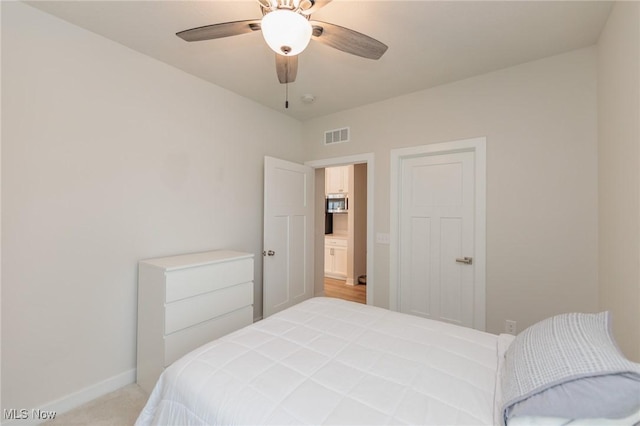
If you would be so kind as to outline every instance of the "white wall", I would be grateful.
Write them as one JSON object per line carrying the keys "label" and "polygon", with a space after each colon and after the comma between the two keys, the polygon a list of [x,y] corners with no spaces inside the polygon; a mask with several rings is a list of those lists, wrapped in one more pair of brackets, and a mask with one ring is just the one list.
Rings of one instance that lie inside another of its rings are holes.
{"label": "white wall", "polygon": [[636,2],[617,2],[614,7],[598,42],[598,118],[600,207],[599,212],[599,255],[600,305],[602,310],[611,310],[613,317],[613,329],[622,350],[631,359],[640,362],[640,4]]}
{"label": "white wall", "polygon": [[[37,408],[46,403],[135,368],[137,261],[144,258],[229,247],[258,254],[262,249],[262,209],[263,155],[270,155],[302,162],[301,123],[20,3],[2,1],[2,408]],[[261,287],[256,285],[256,316],[261,316]],[[256,283],[261,283],[262,256],[256,256]]]}
{"label": "white wall", "polygon": [[[305,122],[303,131],[308,159],[315,160],[371,152],[375,155],[375,191],[374,232],[390,232],[389,183],[390,149],[484,136],[487,140],[487,331],[503,332],[505,319],[517,320],[519,330],[553,314],[569,311],[594,311],[598,308],[597,267],[597,163],[596,48],[587,48],[420,92]],[[389,245],[375,244],[375,305],[389,306]],[[351,127],[351,142],[327,146],[322,143],[323,131],[347,126]]]}

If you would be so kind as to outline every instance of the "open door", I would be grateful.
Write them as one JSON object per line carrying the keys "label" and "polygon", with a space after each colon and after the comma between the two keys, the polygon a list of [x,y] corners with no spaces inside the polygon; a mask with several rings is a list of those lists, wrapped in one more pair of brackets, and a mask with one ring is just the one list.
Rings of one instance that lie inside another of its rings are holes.
{"label": "open door", "polygon": [[313,253],[314,241],[314,170],[310,167],[270,157],[265,157],[264,194],[263,277],[263,314],[265,318],[275,313],[312,297],[314,284],[314,258]]}

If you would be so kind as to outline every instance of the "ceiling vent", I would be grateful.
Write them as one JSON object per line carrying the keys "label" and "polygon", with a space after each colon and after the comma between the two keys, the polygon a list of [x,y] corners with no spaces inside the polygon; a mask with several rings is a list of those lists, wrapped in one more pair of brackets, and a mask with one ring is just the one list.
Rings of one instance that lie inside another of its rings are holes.
{"label": "ceiling vent", "polygon": [[348,142],[350,137],[350,130],[349,126],[344,128],[327,131],[325,131],[324,136],[324,145],[328,145],[337,143]]}

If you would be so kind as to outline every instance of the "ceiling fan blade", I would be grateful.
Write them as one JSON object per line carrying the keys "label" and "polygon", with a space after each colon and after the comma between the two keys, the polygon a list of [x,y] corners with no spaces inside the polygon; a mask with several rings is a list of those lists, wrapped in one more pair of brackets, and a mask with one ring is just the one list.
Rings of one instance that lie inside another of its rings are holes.
{"label": "ceiling fan blade", "polygon": [[329,23],[317,21],[311,21],[313,29],[312,38],[319,42],[347,53],[370,59],[379,59],[387,50],[388,46],[373,38],[353,30]]}
{"label": "ceiling fan blade", "polygon": [[285,84],[294,82],[296,78],[298,66],[298,56],[284,56],[276,53],[276,69],[278,77],[280,83]]}
{"label": "ceiling fan blade", "polygon": [[186,41],[199,41],[222,38],[251,32],[261,30],[261,20],[245,20],[243,21],[238,21],[215,24],[189,29],[176,33],[176,35]]}
{"label": "ceiling fan blade", "polygon": [[[304,0],[300,2],[302,8],[300,12],[304,15],[308,16],[317,11],[332,1],[330,0]],[[308,4],[311,4],[305,8],[304,6]]]}

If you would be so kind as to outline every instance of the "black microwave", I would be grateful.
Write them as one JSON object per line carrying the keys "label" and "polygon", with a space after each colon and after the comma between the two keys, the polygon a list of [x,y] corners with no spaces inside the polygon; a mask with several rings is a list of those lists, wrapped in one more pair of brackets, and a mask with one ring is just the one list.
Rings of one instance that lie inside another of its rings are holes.
{"label": "black microwave", "polygon": [[326,213],[346,213],[348,210],[348,199],[347,195],[343,193],[337,194],[327,194],[326,199]]}

